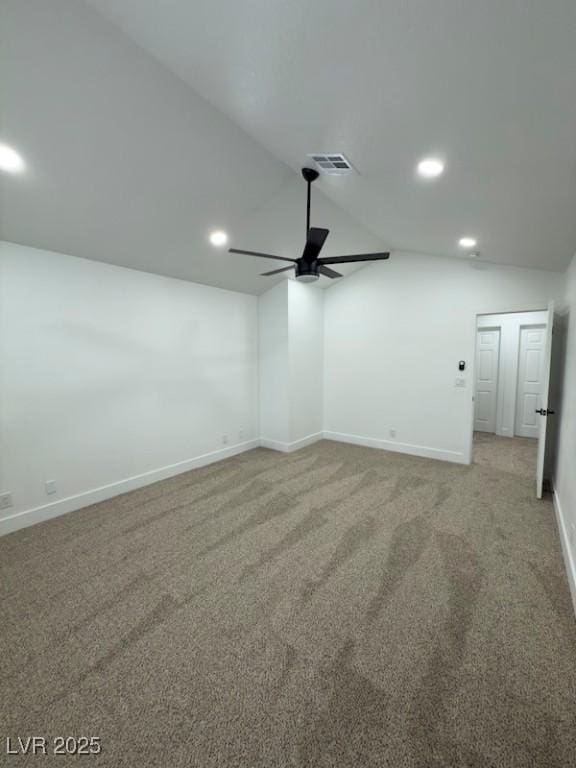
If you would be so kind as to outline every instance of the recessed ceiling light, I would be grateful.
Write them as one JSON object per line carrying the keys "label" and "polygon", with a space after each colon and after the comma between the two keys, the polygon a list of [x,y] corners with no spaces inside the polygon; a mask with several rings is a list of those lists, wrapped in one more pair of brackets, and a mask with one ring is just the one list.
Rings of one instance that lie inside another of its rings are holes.
{"label": "recessed ceiling light", "polygon": [[445,166],[443,161],[437,158],[430,157],[422,159],[418,164],[417,171],[420,176],[424,178],[435,178],[441,175],[444,171]]}
{"label": "recessed ceiling light", "polygon": [[217,230],[210,233],[209,238],[211,244],[218,247],[226,244],[228,240],[228,237],[225,231]]}
{"label": "recessed ceiling light", "polygon": [[13,149],[7,145],[3,144],[0,144],[0,170],[15,173],[24,169],[24,162],[21,156]]}
{"label": "recessed ceiling light", "polygon": [[458,245],[463,248],[473,248],[477,245],[477,241],[474,237],[467,236],[460,238]]}

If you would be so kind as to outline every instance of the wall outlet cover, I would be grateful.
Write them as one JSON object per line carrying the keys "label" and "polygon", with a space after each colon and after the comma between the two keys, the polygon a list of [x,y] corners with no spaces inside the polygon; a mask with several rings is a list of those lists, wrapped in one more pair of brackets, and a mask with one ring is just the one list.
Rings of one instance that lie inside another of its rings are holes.
{"label": "wall outlet cover", "polygon": [[11,492],[7,492],[0,494],[0,509],[5,509],[9,508],[13,506],[13,501]]}
{"label": "wall outlet cover", "polygon": [[57,491],[56,482],[53,480],[49,480],[45,482],[45,491],[47,495],[53,495],[57,493]]}

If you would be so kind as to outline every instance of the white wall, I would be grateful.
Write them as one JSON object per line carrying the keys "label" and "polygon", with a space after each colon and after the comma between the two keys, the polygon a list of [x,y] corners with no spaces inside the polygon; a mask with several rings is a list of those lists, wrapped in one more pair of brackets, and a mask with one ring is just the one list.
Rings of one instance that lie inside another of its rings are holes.
{"label": "white wall", "polygon": [[293,280],[288,280],[289,321],[290,388],[291,394],[290,417],[290,441],[295,442],[319,435],[323,430],[324,365],[323,346],[324,324],[324,291],[313,285],[299,283]]}
{"label": "white wall", "polygon": [[576,255],[564,279],[565,290],[560,309],[560,326],[559,331],[561,338],[560,360],[562,364],[555,370],[562,377],[556,390],[558,400],[551,405],[555,408],[558,425],[558,438],[554,477],[555,494],[560,531],[575,609],[576,611]]}
{"label": "white wall", "polygon": [[[370,445],[465,463],[469,457],[472,420],[473,364],[476,330],[476,313],[545,309],[549,298],[557,298],[561,290],[562,276],[551,272],[504,267],[469,261],[393,252],[391,260],[368,266],[327,291],[325,301],[325,431],[326,437],[351,440]],[[457,367],[462,358],[468,363],[463,377]],[[466,378],[466,388],[455,388],[455,379]]]}
{"label": "white wall", "polygon": [[[457,461],[466,461],[472,418],[472,369],[477,313],[542,307],[562,293],[563,275],[407,254],[393,254],[391,261],[366,267],[324,293],[316,287],[285,280],[258,298],[3,242],[0,253],[0,492],[12,491],[15,506],[3,512],[2,530],[24,524],[13,515],[35,509],[29,521],[60,513],[254,445],[260,436],[289,451],[324,432],[324,436]],[[574,521],[574,378],[574,314],[572,309],[556,487]],[[468,361],[466,389],[454,387],[459,359]],[[576,302],[576,270],[573,266],[566,294],[568,308]],[[45,495],[45,480],[57,481],[57,497]]]}
{"label": "white wall", "polygon": [[513,437],[515,429],[516,401],[517,391],[520,337],[520,331],[522,327],[541,324],[546,326],[547,314],[544,310],[540,312],[519,312],[508,314],[484,315],[479,317],[477,324],[478,329],[500,327],[500,346],[496,426],[496,434],[503,436]]}
{"label": "white wall", "polygon": [[[223,450],[223,434],[230,440],[221,457],[258,438],[257,397],[257,301],[255,297],[3,242],[0,249],[0,354],[1,492],[12,491],[15,506],[3,511],[3,530],[21,526],[24,520],[6,522],[7,517],[57,501],[56,505],[29,517],[30,521],[72,509],[132,487],[121,482],[148,472],[152,475],[131,482],[137,484],[196,466],[200,456]],[[66,502],[61,500],[117,483],[113,488]],[[58,496],[46,496],[45,480],[56,480]]]}
{"label": "white wall", "polygon": [[290,443],[289,366],[288,325],[288,281],[282,281],[258,298],[259,341],[259,397],[260,431],[261,437],[270,445],[275,443],[286,444]]}
{"label": "white wall", "polygon": [[323,305],[324,291],[315,286],[286,279],[259,297],[260,428],[263,445],[285,451],[294,450],[321,437],[323,428]]}

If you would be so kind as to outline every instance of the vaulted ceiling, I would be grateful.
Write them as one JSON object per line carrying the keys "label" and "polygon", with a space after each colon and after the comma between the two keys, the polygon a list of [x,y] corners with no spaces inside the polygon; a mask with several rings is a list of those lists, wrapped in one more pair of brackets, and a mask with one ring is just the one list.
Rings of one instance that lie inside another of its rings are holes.
{"label": "vaulted ceiling", "polygon": [[[69,0],[4,0],[3,14],[1,138],[26,156],[27,173],[2,179],[2,237],[18,242],[253,293],[264,291],[272,282],[258,276],[269,263],[227,254],[208,245],[207,234],[214,226],[227,229],[235,246],[293,255],[301,249],[304,230],[304,187],[297,173],[309,152],[344,152],[359,172],[354,176],[320,178],[312,222],[331,229],[326,255],[389,248],[458,257],[458,237],[476,235],[483,260],[563,271],[576,249],[576,4],[571,0],[483,0],[405,0],[314,0],[219,0],[89,0],[89,5]],[[431,183],[415,177],[417,159],[430,154],[445,158],[446,174]]]}

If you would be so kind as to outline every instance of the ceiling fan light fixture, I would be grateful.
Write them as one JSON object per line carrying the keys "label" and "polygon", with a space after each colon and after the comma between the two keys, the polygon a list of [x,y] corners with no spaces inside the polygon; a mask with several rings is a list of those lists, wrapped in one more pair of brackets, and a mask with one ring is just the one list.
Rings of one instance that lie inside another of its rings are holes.
{"label": "ceiling fan light fixture", "polygon": [[302,259],[297,262],[296,266],[295,279],[300,282],[305,283],[311,283],[317,281],[320,275],[318,269],[317,262],[309,263]]}

